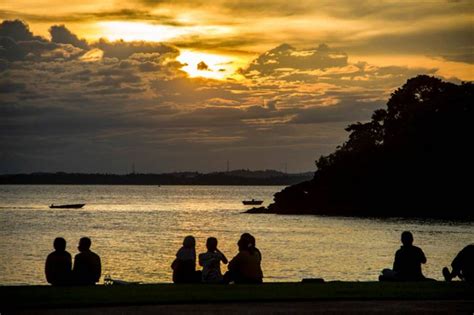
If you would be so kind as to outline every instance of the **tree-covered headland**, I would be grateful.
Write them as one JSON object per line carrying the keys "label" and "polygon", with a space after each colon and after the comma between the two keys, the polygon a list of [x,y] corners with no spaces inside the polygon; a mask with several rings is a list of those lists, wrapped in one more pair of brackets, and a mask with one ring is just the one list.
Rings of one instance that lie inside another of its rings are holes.
{"label": "tree-covered headland", "polygon": [[347,141],[340,146],[331,154],[319,158],[316,162],[317,170],[312,180],[291,186],[275,194],[274,201],[264,212],[282,213],[388,217],[413,217],[436,218],[473,219],[473,182],[474,144],[473,83],[452,84],[433,77],[422,75],[410,79],[400,88],[393,92],[387,104],[387,108],[375,110],[369,122],[351,124],[345,129],[350,133]]}

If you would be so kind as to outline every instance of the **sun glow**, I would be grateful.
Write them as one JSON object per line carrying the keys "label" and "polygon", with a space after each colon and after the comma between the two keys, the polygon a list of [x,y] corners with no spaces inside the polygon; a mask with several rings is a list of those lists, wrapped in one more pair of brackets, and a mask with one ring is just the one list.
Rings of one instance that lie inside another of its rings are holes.
{"label": "sun glow", "polygon": [[185,35],[189,33],[187,30],[165,25],[156,25],[140,22],[133,22],[114,21],[110,22],[100,22],[98,23],[101,30],[102,36],[111,41],[119,40],[121,39],[125,41],[157,41],[155,42],[166,41],[181,36]]}
{"label": "sun glow", "polygon": [[232,56],[209,53],[199,52],[188,50],[182,50],[177,60],[186,65],[181,69],[188,73],[190,77],[202,77],[221,80],[232,76],[232,77],[236,76],[235,72],[238,66],[240,66],[241,61],[237,58]]}
{"label": "sun glow", "polygon": [[208,25],[206,26],[176,26],[155,24],[143,22],[110,21],[109,21],[97,23],[101,36],[106,38],[111,41],[119,40],[130,41],[148,41],[159,42],[175,40],[181,37],[196,36],[221,36],[229,33],[230,31],[229,27]]}

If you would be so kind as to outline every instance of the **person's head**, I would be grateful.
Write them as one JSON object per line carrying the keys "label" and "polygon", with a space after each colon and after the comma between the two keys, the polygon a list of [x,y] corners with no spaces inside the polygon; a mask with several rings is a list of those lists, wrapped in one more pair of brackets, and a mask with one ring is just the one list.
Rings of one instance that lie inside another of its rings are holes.
{"label": "person's head", "polygon": [[249,249],[252,245],[251,244],[247,238],[240,238],[237,244],[239,249],[239,251],[244,251],[242,250],[249,251]]}
{"label": "person's head", "polygon": [[249,243],[252,247],[255,247],[256,243],[255,237],[253,236],[249,233],[244,233],[241,235],[241,239],[243,239]]}
{"label": "person's head", "polygon": [[412,245],[413,243],[413,237],[412,233],[408,231],[404,231],[401,235],[401,241],[403,245],[408,246]]}
{"label": "person's head", "polygon": [[208,251],[212,252],[216,251],[218,242],[216,238],[214,237],[209,237],[206,242],[206,246],[208,250]]}
{"label": "person's head", "polygon": [[66,247],[66,241],[65,239],[61,237],[58,237],[54,240],[53,245],[55,250],[58,251],[65,251]]}
{"label": "person's head", "polygon": [[189,235],[190,236],[186,236],[183,241],[183,247],[186,248],[194,248],[195,246],[195,238],[193,236]]}
{"label": "person's head", "polygon": [[78,250],[81,252],[90,250],[91,242],[90,238],[86,237],[82,237],[79,241]]}

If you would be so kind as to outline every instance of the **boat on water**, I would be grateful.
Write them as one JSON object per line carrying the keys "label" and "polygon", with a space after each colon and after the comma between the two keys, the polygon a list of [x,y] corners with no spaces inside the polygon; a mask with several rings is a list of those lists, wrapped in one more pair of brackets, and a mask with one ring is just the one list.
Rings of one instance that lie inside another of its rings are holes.
{"label": "boat on water", "polygon": [[256,200],[252,198],[251,200],[244,200],[241,202],[245,205],[261,205],[263,202],[263,200]]}
{"label": "boat on water", "polygon": [[57,205],[52,204],[48,207],[51,208],[70,208],[77,209],[81,208],[86,204],[73,204]]}

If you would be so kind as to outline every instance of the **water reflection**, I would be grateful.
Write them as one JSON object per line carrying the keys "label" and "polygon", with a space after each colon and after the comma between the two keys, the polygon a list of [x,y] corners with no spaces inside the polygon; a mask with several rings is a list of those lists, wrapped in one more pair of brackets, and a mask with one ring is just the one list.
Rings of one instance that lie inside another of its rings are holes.
{"label": "water reflection", "polygon": [[[413,231],[417,245],[423,248],[428,260],[427,264],[423,266],[423,272],[428,277],[442,280],[441,268],[449,264],[457,252],[474,239],[473,224],[467,223],[394,219],[389,220],[303,216],[283,216],[259,214],[249,215],[240,213],[246,208],[240,202],[250,197],[271,201],[273,194],[282,187],[194,186],[0,186],[0,284],[45,284],[43,271],[46,255],[52,250],[51,245],[54,237],[63,236],[68,242],[67,248],[74,256],[79,238],[86,235],[92,238],[95,250],[102,258],[103,274],[109,274],[113,277],[131,281],[154,282],[171,282],[171,264],[184,236],[191,234],[196,237],[198,254],[206,251],[205,244],[207,237],[212,236],[219,238],[219,247],[229,257],[233,257],[237,251],[236,243],[242,233],[249,231],[257,238],[257,247],[262,251],[265,281],[298,281],[306,277],[320,277],[330,280],[376,280],[380,270],[392,264],[394,252],[400,247],[400,233],[405,230]],[[48,209],[50,203],[75,203],[81,201],[87,204],[84,209]]]}

